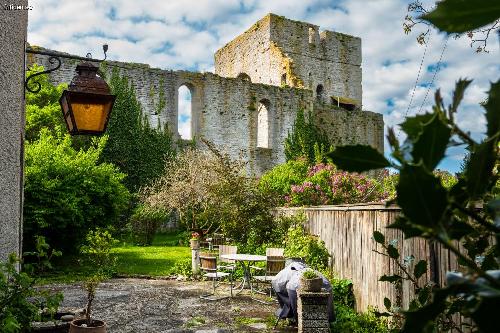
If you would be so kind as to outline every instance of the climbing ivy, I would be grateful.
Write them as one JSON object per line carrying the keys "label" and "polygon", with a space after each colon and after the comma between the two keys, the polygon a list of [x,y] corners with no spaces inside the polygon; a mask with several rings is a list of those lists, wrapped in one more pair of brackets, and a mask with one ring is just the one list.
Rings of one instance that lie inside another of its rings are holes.
{"label": "climbing ivy", "polygon": [[323,156],[330,147],[330,143],[326,135],[314,124],[312,112],[308,114],[307,120],[303,109],[298,109],[297,112],[295,121],[292,127],[292,131],[288,133],[288,135],[285,141],[285,155],[287,161],[303,157],[307,159],[310,164],[318,163],[322,162]]}
{"label": "climbing ivy", "polygon": [[119,71],[114,67],[109,82],[113,93],[117,96],[108,126],[107,132],[109,139],[103,153],[103,159],[107,162],[112,162],[128,175],[125,181],[126,186],[133,191],[137,190],[159,176],[163,172],[166,160],[170,159],[175,154],[172,145],[172,136],[167,126],[158,125],[156,129],[150,126],[147,116],[143,116],[140,104],[137,100],[134,89],[126,77],[120,75]]}

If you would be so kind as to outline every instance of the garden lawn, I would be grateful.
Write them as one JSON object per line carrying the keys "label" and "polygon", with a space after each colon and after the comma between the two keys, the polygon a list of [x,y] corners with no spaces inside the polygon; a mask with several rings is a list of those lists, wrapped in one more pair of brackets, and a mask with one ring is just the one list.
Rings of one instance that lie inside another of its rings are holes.
{"label": "garden lawn", "polygon": [[[181,273],[187,269],[190,269],[191,261],[191,249],[187,246],[178,246],[180,237],[178,234],[160,234],[155,237],[152,246],[138,246],[128,242],[121,242],[113,248],[113,253],[117,254],[117,274],[120,276],[169,276],[176,272]],[[60,282],[70,283],[83,280],[93,272],[92,268],[81,261],[77,255],[64,256],[54,262],[54,270],[48,273],[43,274],[39,281],[42,284]]]}

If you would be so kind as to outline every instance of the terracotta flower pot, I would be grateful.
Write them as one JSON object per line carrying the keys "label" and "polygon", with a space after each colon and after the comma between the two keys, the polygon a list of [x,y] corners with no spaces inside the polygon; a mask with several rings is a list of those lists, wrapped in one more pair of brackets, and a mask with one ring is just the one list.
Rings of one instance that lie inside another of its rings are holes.
{"label": "terracotta flower pot", "polygon": [[321,291],[323,283],[322,277],[318,277],[313,279],[306,279],[302,277],[301,280],[301,286],[303,291],[313,292],[317,292]]}
{"label": "terracotta flower pot", "polygon": [[92,320],[92,326],[90,327],[85,327],[80,325],[85,324],[86,324],[86,319],[77,319],[79,320],[74,320],[70,323],[70,327],[69,332],[72,333],[106,333],[106,324],[104,321],[96,320]]}

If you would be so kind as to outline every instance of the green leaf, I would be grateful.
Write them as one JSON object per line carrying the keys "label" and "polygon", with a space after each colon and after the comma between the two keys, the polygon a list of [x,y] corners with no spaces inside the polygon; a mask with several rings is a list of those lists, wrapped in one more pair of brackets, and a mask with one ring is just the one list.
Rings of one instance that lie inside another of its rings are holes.
{"label": "green leaf", "polygon": [[388,254],[391,258],[395,259],[399,258],[399,253],[397,249],[397,248],[392,245],[389,245],[387,249]]}
{"label": "green leaf", "polygon": [[429,304],[422,307],[415,311],[409,311],[405,312],[405,320],[404,325],[401,331],[403,333],[412,333],[433,332],[435,318],[441,313],[445,310],[446,304],[446,298],[448,295],[448,289],[442,289],[437,291],[434,297],[433,302]]}
{"label": "green leaf", "polygon": [[428,286],[423,288],[418,291],[418,300],[421,305],[425,305],[429,299],[429,298],[431,294],[431,287]]}
{"label": "green leaf", "polygon": [[473,30],[484,26],[497,20],[500,16],[500,2],[492,0],[476,0],[472,1],[458,0],[444,0],[437,3],[436,8],[431,12],[420,17],[422,19],[429,22],[435,26],[440,30],[450,33],[461,33]]}
{"label": "green leaf", "polygon": [[384,304],[385,308],[389,311],[391,310],[391,306],[392,304],[389,298],[385,297],[384,300]]}
{"label": "green leaf", "polygon": [[382,233],[378,231],[374,231],[373,233],[373,237],[376,242],[382,244],[386,243],[385,242],[385,237]]}
{"label": "green leaf", "polygon": [[353,172],[360,172],[387,167],[391,165],[389,162],[384,156],[371,146],[363,145],[352,145],[348,146],[342,146],[338,147],[333,151],[326,155],[331,158],[336,166],[343,170]]}
{"label": "green leaf", "polygon": [[479,199],[493,184],[495,180],[493,176],[493,169],[495,165],[496,155],[496,146],[493,140],[483,142],[479,145],[475,146],[471,154],[471,156],[466,166],[465,172],[466,178],[466,184],[467,192],[472,199]]}
{"label": "green leaf", "polygon": [[398,275],[394,274],[396,275],[384,275],[379,278],[379,281],[384,282],[388,282],[392,283],[397,282],[403,279],[402,278],[402,277]]}
{"label": "green leaf", "polygon": [[453,101],[451,106],[450,107],[450,112],[455,113],[458,107],[458,106],[463,98],[465,90],[472,81],[472,80],[463,79],[459,79],[456,83],[456,84],[453,96]]}
{"label": "green leaf", "polygon": [[425,260],[421,260],[415,265],[414,270],[414,274],[417,279],[427,272],[427,261]]}
{"label": "green leaf", "polygon": [[418,163],[421,159],[429,171],[433,170],[444,156],[447,145],[451,135],[451,130],[441,119],[436,112],[428,123],[423,124],[422,131],[415,141],[412,152],[414,162]]}
{"label": "green leaf", "polygon": [[439,223],[447,207],[447,194],[439,179],[424,169],[423,165],[405,165],[400,173],[400,179],[397,188],[397,202],[404,214],[410,221],[414,225],[422,227],[434,227]]}
{"label": "green leaf", "polygon": [[422,131],[423,124],[427,123],[432,119],[433,115],[432,113],[427,113],[422,115],[417,115],[413,117],[409,117],[400,125],[402,130],[407,134],[409,140],[415,141]]}
{"label": "green leaf", "polygon": [[492,83],[490,89],[488,96],[488,100],[484,107],[486,109],[487,129],[487,133],[488,137],[493,137],[500,129],[500,80],[495,83]]}
{"label": "green leaf", "polygon": [[398,229],[403,231],[405,239],[416,237],[422,235],[423,231],[420,229],[413,226],[412,224],[406,217],[402,216],[398,216],[395,222],[389,225],[387,228]]}

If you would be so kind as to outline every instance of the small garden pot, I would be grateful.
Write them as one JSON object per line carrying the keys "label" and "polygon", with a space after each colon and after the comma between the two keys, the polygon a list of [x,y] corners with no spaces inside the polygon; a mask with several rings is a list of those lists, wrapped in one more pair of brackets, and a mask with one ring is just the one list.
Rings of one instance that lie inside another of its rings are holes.
{"label": "small garden pot", "polygon": [[194,250],[195,249],[199,249],[200,247],[200,240],[198,239],[191,239],[190,242],[190,248]]}
{"label": "small garden pot", "polygon": [[81,326],[82,324],[86,324],[86,319],[77,319],[79,320],[74,320],[70,323],[70,327],[69,332],[72,333],[106,333],[106,324],[104,321],[96,320],[92,320],[92,326],[88,327]]}
{"label": "small garden pot", "polygon": [[323,281],[321,277],[319,277],[311,279],[306,279],[302,277],[301,280],[301,286],[303,291],[312,292],[317,292],[321,291],[323,283]]}

